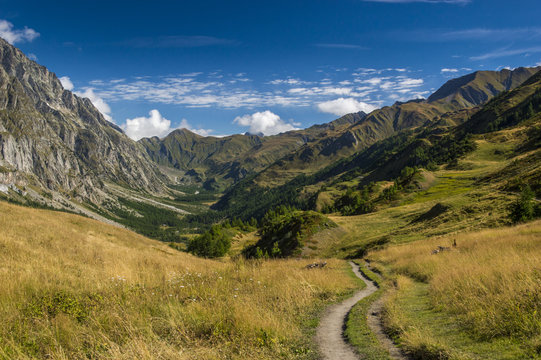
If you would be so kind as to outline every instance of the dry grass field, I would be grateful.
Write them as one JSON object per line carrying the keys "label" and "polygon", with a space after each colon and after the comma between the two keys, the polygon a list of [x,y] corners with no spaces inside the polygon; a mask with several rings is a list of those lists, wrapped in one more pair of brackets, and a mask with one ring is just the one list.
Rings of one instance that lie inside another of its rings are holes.
{"label": "dry grass field", "polygon": [[[386,317],[387,325],[410,353],[427,356],[437,354],[443,358],[469,359],[474,358],[508,359],[541,358],[541,220],[529,224],[436,238],[391,247],[370,254],[370,258],[395,277],[394,288],[388,297]],[[435,254],[431,254],[439,245],[450,249]],[[451,246],[455,240],[458,246]]]}
{"label": "dry grass field", "polygon": [[345,262],[331,259],[325,269],[305,270],[308,260],[244,261],[214,261],[197,258],[131,232],[71,214],[26,208],[0,202],[0,343],[0,359],[46,358],[51,359],[238,359],[313,358],[317,356],[309,335],[316,323],[318,312],[325,305],[352,291],[357,285]]}

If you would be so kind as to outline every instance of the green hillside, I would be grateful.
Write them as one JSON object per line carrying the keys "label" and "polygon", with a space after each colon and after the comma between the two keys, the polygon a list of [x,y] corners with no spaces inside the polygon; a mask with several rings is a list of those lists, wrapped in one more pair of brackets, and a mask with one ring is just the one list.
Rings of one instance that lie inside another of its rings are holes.
{"label": "green hillside", "polygon": [[259,186],[274,186],[281,185],[298,175],[309,175],[352,154],[357,153],[377,142],[403,130],[423,127],[431,123],[449,124],[453,126],[462,123],[477,110],[477,106],[482,105],[492,98],[500,93],[514,88],[524,82],[541,68],[518,68],[514,70],[490,71],[480,71],[448,82],[426,100],[415,100],[403,103],[398,102],[393,105],[373,111],[360,121],[356,121],[336,136],[322,138],[318,141],[307,143],[294,152],[274,163],[257,175],[252,181]]}
{"label": "green hillside", "polygon": [[[262,216],[267,209],[280,204],[292,205],[303,208],[315,208],[313,196],[318,196],[319,188],[338,180],[339,175],[344,179],[363,176],[363,186],[373,181],[394,180],[405,166],[416,167],[431,167],[454,160],[472,148],[468,128],[479,121],[475,114],[479,109],[469,109],[451,111],[442,115],[443,110],[438,114],[435,109],[446,107],[454,107],[459,105],[450,104],[441,99],[431,101],[415,101],[377,110],[370,114],[360,123],[350,126],[351,131],[363,129],[362,134],[372,134],[372,140],[366,140],[365,145],[358,145],[361,150],[348,157],[344,155],[336,158],[330,166],[318,156],[314,156],[314,163],[318,162],[328,166],[310,166],[310,161],[300,161],[295,154],[270,166],[260,173],[246,178],[227,191],[214,208],[239,217]],[[477,73],[470,82],[455,89],[458,94],[481,81],[491,74],[495,76],[496,82],[513,86],[519,77],[535,73],[535,69],[517,69],[517,78],[509,71],[500,73],[490,72]],[[502,98],[511,96],[517,101],[524,94],[530,93],[538,84],[532,79],[533,84],[522,87],[511,94],[506,93],[498,98],[498,104],[502,103]],[[304,163],[296,171],[302,175],[293,178],[286,176],[288,166],[300,162]],[[267,177],[289,180],[276,184],[263,181]],[[484,108],[484,112],[495,104],[490,103]],[[487,83],[486,88],[494,89],[494,85]],[[373,128],[384,129],[378,134]],[[452,85],[446,84],[442,88],[448,88]]]}
{"label": "green hillside", "polygon": [[347,115],[327,124],[317,125],[301,130],[288,132],[272,136],[244,135],[234,135],[223,137],[203,137],[185,129],[175,130],[162,139],[156,137],[140,139],[139,143],[143,145],[152,159],[159,164],[181,170],[183,175],[175,180],[181,183],[193,183],[201,185],[208,189],[222,190],[239,181],[248,175],[261,171],[269,165],[308,144],[317,142],[321,140],[338,136],[345,128],[363,119],[367,115],[361,112]]}

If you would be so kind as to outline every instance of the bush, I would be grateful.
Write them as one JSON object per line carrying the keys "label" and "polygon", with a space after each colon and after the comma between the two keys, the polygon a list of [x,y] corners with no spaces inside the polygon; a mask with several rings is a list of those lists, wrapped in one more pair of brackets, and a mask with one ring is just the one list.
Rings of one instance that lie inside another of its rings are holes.
{"label": "bush", "polygon": [[340,211],[342,215],[346,216],[350,215],[354,215],[365,214],[373,211],[374,205],[370,199],[370,194],[373,190],[374,186],[375,185],[371,184],[370,185],[363,187],[360,192],[354,190],[350,188],[334,203],[334,208]]}
{"label": "bush", "polygon": [[190,241],[187,248],[188,251],[196,255],[209,258],[215,258],[224,256],[229,250],[231,246],[231,238],[225,234],[219,226],[213,226],[210,230]]}
{"label": "bush", "polygon": [[320,231],[329,228],[338,226],[329,219],[318,213],[311,211],[301,211],[285,206],[281,206],[273,210],[268,211],[262,220],[262,225],[259,231],[261,235],[261,239],[255,244],[247,247],[243,250],[243,255],[247,258],[251,258],[286,257],[300,254],[304,245],[303,240]]}
{"label": "bush", "polygon": [[521,194],[516,203],[512,206],[511,213],[511,219],[516,223],[522,222],[526,222],[533,219],[541,214],[539,214],[540,207],[535,205],[535,194],[532,190],[528,184],[522,188]]}

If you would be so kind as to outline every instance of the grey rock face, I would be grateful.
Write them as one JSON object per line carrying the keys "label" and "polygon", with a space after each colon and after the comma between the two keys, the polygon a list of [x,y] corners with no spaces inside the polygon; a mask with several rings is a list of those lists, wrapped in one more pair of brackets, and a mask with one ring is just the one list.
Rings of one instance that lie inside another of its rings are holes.
{"label": "grey rock face", "polygon": [[83,200],[98,203],[104,198],[104,182],[112,182],[148,193],[160,193],[164,191],[163,176],[151,161],[141,145],[131,140],[115,125],[107,121],[88,99],[79,97],[64,89],[55,74],[27,58],[23,53],[0,38],[0,183],[14,183],[18,185],[33,185]]}

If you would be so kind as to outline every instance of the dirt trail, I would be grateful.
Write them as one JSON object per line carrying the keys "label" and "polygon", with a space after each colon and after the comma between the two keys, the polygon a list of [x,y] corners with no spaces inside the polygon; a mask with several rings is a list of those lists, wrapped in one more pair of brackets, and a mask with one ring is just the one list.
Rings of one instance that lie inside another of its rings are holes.
{"label": "dirt trail", "polygon": [[[358,266],[350,261],[354,274],[366,283],[366,288],[357,292],[351,297],[338,304],[332,306],[328,308],[317,329],[316,338],[323,360],[357,360],[359,357],[350,344],[348,344],[343,334],[347,314],[357,302],[375,292],[377,289],[373,282],[365,278],[361,273]],[[371,329],[376,332],[378,338],[389,351],[392,359],[404,359],[399,351],[386,336],[383,332],[382,327],[378,329],[379,321],[376,323],[374,316],[380,309],[372,307],[370,314],[373,319],[368,318]]]}
{"label": "dirt trail", "polygon": [[367,319],[367,323],[369,327],[376,336],[381,344],[389,353],[391,358],[397,360],[408,360],[402,353],[399,348],[397,348],[391,339],[387,335],[384,331],[384,328],[381,322],[381,312],[383,309],[383,303],[382,299],[378,299],[371,305],[368,311]]}
{"label": "dirt trail", "polygon": [[377,288],[372,282],[365,279],[360,272],[358,265],[350,262],[355,275],[363,280],[367,286],[365,289],[359,291],[349,298],[338,304],[332,306],[328,308],[317,329],[316,336],[316,340],[319,346],[323,360],[356,360],[359,358],[351,346],[346,341],[343,335],[343,331],[345,326],[345,320],[347,315],[351,309],[357,302],[375,292]]}

